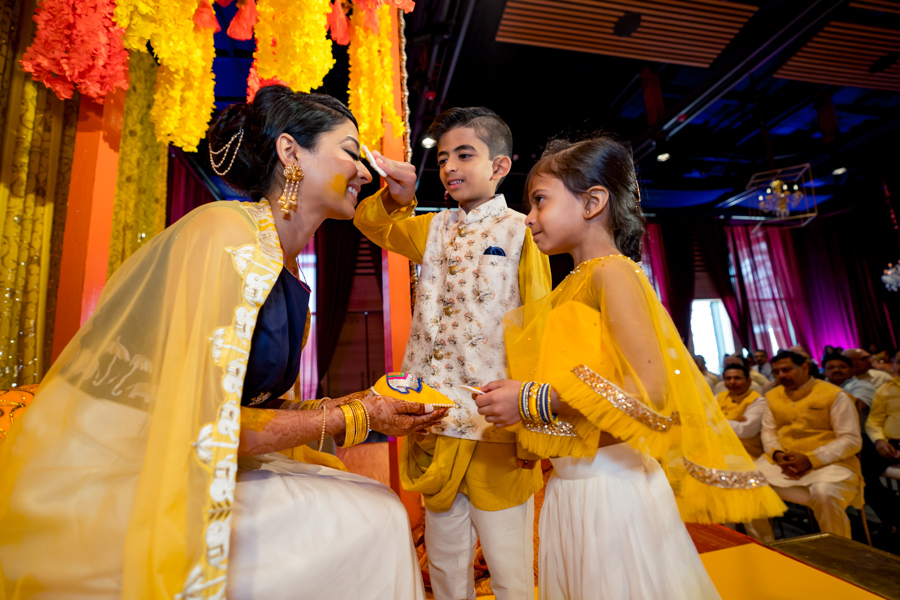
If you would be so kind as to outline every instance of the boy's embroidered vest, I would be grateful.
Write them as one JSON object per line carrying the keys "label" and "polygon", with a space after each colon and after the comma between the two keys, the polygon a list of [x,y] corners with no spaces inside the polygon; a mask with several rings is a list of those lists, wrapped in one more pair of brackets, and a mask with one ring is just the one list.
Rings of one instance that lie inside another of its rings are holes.
{"label": "boy's embroidered vest", "polygon": [[[431,222],[419,276],[415,309],[402,369],[415,374],[457,404],[443,420],[431,430],[435,433],[458,438],[496,442],[515,442],[515,433],[489,425],[479,413],[470,393],[460,389],[459,385],[477,386],[508,377],[502,320],[507,312],[521,306],[518,273],[525,232],[524,215],[508,208],[502,195],[498,196],[467,214],[457,211],[442,211]],[[484,253],[490,248],[502,249],[505,256]]]}
{"label": "boy's embroidered vest", "polygon": [[[751,390],[741,402],[735,402],[729,391],[726,390],[718,395],[717,399],[720,407],[726,419],[737,421],[741,419],[749,406],[757,399],[761,397],[757,392]],[[760,457],[764,452],[760,435],[758,432],[754,437],[739,438],[747,451],[754,459]]]}
{"label": "boy's embroidered vest", "polygon": [[[842,390],[833,384],[817,380],[812,380],[811,390],[806,396],[795,401],[790,398],[782,386],[776,387],[766,395],[767,402],[775,421],[778,441],[786,452],[799,452],[808,455],[818,448],[831,442],[837,438],[831,422],[830,411],[833,404]],[[845,467],[861,477],[860,464],[856,455],[830,464],[836,464]]]}

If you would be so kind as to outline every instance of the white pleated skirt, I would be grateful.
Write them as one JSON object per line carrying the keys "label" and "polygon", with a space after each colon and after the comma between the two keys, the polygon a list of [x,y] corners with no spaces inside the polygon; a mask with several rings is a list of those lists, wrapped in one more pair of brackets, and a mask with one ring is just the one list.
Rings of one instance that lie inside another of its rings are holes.
{"label": "white pleated skirt", "polygon": [[417,600],[425,598],[421,574],[412,541],[407,511],[389,488],[371,479],[324,467],[298,463],[279,454],[267,455],[240,459],[232,524],[227,586],[228,600],[332,599]]}
{"label": "white pleated skirt", "polygon": [[548,484],[540,517],[539,598],[543,600],[710,600],[720,598],[679,515],[674,495],[662,469],[656,461],[623,443],[600,448],[592,459],[553,458],[554,473]]}

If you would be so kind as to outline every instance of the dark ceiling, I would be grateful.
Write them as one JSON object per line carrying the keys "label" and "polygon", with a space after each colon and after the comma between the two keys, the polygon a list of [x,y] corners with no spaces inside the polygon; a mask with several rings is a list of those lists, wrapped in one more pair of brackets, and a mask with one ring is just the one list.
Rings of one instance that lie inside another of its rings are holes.
{"label": "dark ceiling", "polygon": [[[748,0],[737,4],[715,0],[678,0],[603,2],[592,0],[420,0],[406,21],[410,114],[414,144],[413,162],[420,171],[418,198],[422,207],[445,206],[433,154],[419,144],[433,116],[446,107],[482,105],[492,108],[508,122],[514,135],[514,170],[501,188],[512,205],[520,204],[524,179],[549,137],[583,135],[602,128],[632,142],[643,186],[643,204],[649,213],[683,212],[738,215],[747,213],[745,206],[723,207],[725,201],[743,190],[754,172],[811,162],[820,212],[839,211],[883,189],[883,181],[897,173],[900,150],[894,141],[900,130],[900,0]],[[216,90],[218,109],[243,98],[253,45],[228,39],[223,32],[217,35]],[[323,90],[346,100],[346,48],[335,46],[336,65]],[[215,7],[224,31],[236,9]],[[656,158],[665,152],[672,157],[663,163]],[[839,166],[848,170],[839,176],[831,174]]]}

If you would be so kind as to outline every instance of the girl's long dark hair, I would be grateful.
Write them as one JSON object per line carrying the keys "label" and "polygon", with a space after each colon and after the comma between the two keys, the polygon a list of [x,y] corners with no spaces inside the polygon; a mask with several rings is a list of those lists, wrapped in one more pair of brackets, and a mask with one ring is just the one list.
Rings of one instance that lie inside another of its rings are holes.
{"label": "girl's long dark hair", "polygon": [[642,215],[639,188],[631,150],[628,145],[607,134],[596,134],[589,138],[575,142],[557,139],[549,142],[542,156],[530,172],[526,184],[526,192],[530,189],[531,179],[536,175],[546,175],[558,178],[571,193],[578,195],[586,193],[591,187],[599,185],[609,190],[608,221],[613,232],[616,246],[621,253],[637,262],[641,260],[642,242],[645,230],[645,220]]}

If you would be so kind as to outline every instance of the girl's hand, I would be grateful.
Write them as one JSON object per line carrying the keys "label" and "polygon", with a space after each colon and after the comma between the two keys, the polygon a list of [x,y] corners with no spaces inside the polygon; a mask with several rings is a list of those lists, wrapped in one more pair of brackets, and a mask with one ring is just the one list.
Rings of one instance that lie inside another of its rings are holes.
{"label": "girl's hand", "polygon": [[377,165],[383,169],[387,176],[385,180],[388,186],[392,200],[400,206],[408,206],[413,200],[415,196],[415,186],[417,177],[415,167],[410,164],[392,160],[385,157],[379,152],[372,150]]}
{"label": "girl's hand", "polygon": [[395,437],[405,436],[427,428],[446,416],[448,409],[444,408],[436,408],[433,412],[425,414],[425,405],[417,403],[402,401],[374,394],[370,392],[359,398],[369,412],[370,429]]}
{"label": "girl's hand", "polygon": [[500,380],[491,382],[481,388],[485,393],[480,395],[472,394],[478,408],[478,412],[484,416],[486,421],[497,427],[508,427],[521,421],[519,410],[519,393],[523,382],[512,380]]}

